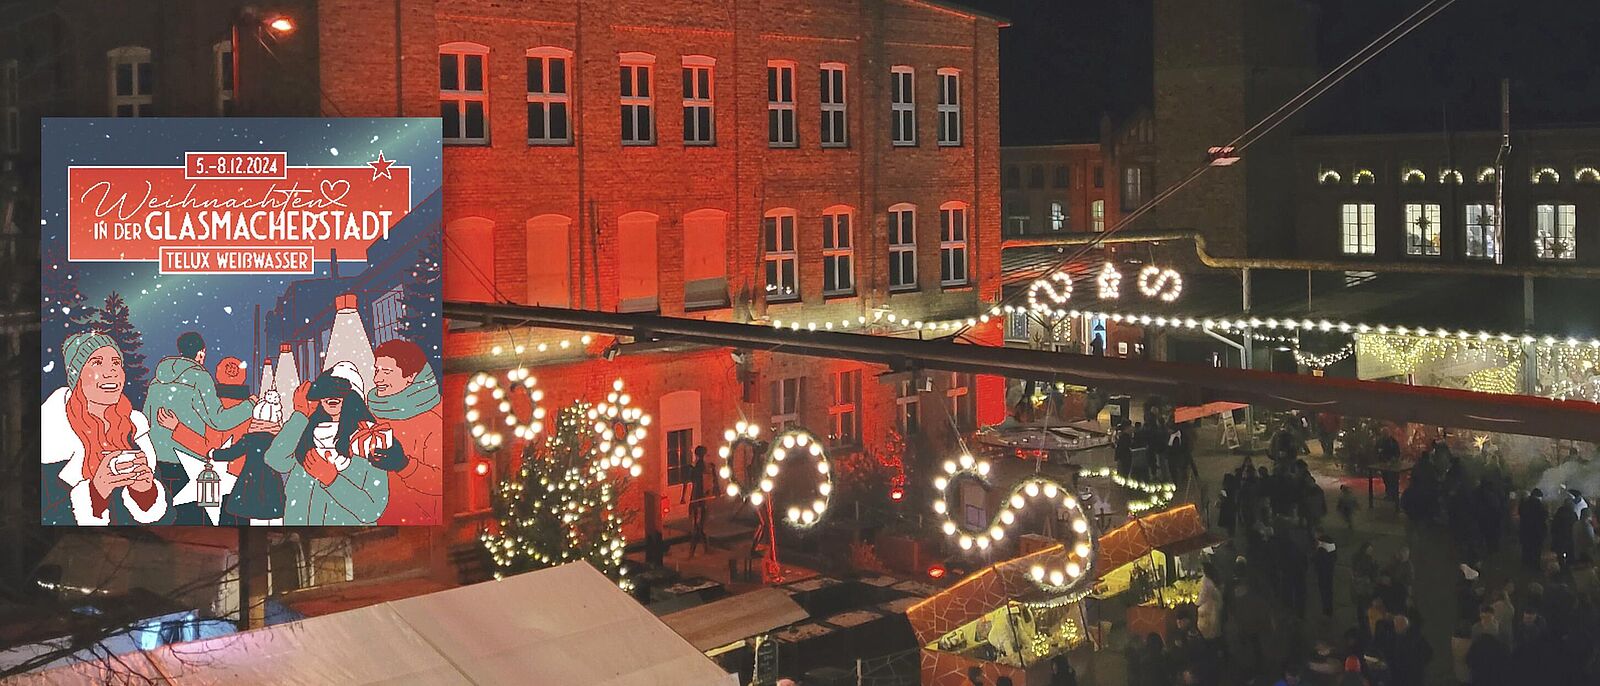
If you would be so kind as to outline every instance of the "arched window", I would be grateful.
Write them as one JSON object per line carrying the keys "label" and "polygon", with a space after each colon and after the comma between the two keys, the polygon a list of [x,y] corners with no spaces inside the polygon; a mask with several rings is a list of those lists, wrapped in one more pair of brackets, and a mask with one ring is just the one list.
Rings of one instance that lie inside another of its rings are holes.
{"label": "arched window", "polygon": [[494,302],[494,222],[486,218],[474,216],[461,218],[448,223],[444,230],[443,292],[446,300],[477,302]]}
{"label": "arched window", "polygon": [[823,239],[824,295],[847,295],[855,292],[854,269],[853,208],[842,205],[837,205],[824,209],[822,217]]}
{"label": "arched window", "polygon": [[570,261],[570,234],[571,220],[564,215],[546,214],[527,220],[526,229],[527,298],[528,304],[550,307],[570,307]]}
{"label": "arched window", "polygon": [[762,239],[765,295],[768,302],[799,300],[797,246],[795,233],[796,213],[792,208],[779,208],[767,211],[763,219]]}
{"label": "arched window", "polygon": [[656,59],[654,55],[641,52],[627,52],[619,54],[620,74],[620,107],[622,127],[621,140],[624,145],[654,145],[656,141],[654,104],[653,71]]}
{"label": "arched window", "polygon": [[914,290],[918,287],[916,244],[916,206],[908,203],[900,203],[888,207],[889,261],[890,291]]}
{"label": "arched window", "polygon": [[965,286],[969,281],[968,218],[968,208],[965,203],[957,201],[943,203],[940,208],[940,230],[941,286]]}
{"label": "arched window", "polygon": [[138,46],[123,46],[108,51],[108,84],[110,117],[153,117],[153,89],[155,82],[150,49]]}
{"label": "arched window", "polygon": [[546,46],[529,49],[526,53],[527,109],[527,134],[529,144],[566,144],[571,142],[571,51],[563,48]]}
{"label": "arched window", "polygon": [[657,229],[658,215],[646,212],[631,212],[618,217],[619,295],[618,312],[651,312],[658,310],[658,248]]}
{"label": "arched window", "polygon": [[486,64],[489,50],[487,46],[469,42],[453,42],[441,45],[439,49],[440,93],[440,109],[443,122],[443,139],[445,143],[468,144],[484,144],[488,143],[487,84]]}
{"label": "arched window", "polygon": [[684,293],[685,307],[689,309],[727,306],[728,302],[727,275],[727,212],[716,209],[702,209],[687,213],[683,218],[684,234],[682,241],[684,253]]}

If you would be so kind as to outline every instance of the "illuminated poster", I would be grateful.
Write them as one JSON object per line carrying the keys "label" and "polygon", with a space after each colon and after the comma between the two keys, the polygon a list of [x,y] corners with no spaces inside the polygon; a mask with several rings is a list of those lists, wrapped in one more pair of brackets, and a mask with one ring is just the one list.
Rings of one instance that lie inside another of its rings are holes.
{"label": "illuminated poster", "polygon": [[48,119],[43,123],[41,517],[47,525],[193,525],[222,526],[429,525],[441,522],[442,478],[440,227],[441,153],[438,121],[433,119],[127,119]]}

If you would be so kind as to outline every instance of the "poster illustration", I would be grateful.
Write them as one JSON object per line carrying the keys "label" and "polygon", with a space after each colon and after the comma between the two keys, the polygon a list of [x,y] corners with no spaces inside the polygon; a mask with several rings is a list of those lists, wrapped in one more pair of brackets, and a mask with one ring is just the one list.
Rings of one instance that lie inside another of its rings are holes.
{"label": "poster illustration", "polygon": [[45,525],[333,526],[340,525],[433,525],[441,522],[443,434],[439,381],[442,340],[440,261],[441,151],[439,123],[433,119],[104,119],[44,119],[42,168],[41,517]]}

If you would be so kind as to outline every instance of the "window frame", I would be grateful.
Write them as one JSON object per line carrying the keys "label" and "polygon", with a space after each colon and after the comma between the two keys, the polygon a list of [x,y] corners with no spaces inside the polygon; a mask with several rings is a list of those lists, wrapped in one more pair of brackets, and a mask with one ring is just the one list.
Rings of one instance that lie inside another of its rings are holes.
{"label": "window frame", "polygon": [[770,412],[771,429],[776,433],[798,426],[800,422],[800,409],[803,403],[803,390],[802,377],[795,376],[775,379],[770,382],[771,403]]}
{"label": "window frame", "polygon": [[[1567,262],[1576,260],[1576,205],[1569,202],[1541,202],[1535,204],[1533,228],[1533,249],[1535,260]],[[1569,246],[1563,251],[1557,253],[1546,239],[1545,221],[1547,209],[1550,221],[1550,241],[1557,243],[1565,239]],[[1570,222],[1562,222],[1565,217]]]}
{"label": "window frame", "polygon": [[231,116],[235,99],[237,81],[236,55],[231,39],[214,42],[212,49],[214,112],[216,116]]}
{"label": "window frame", "polygon": [[[1475,260],[1496,260],[1496,246],[1494,240],[1494,232],[1499,228],[1496,219],[1496,207],[1493,203],[1477,202],[1468,202],[1463,207],[1463,256]],[[1478,243],[1482,248],[1480,253],[1474,254],[1473,232],[1475,228],[1480,233]],[[1473,220],[1474,209],[1478,211],[1479,217],[1477,221]]]}
{"label": "window frame", "polygon": [[[823,245],[823,296],[828,297],[839,297],[852,296],[856,293],[853,208],[841,204],[825,209],[822,215]],[[841,287],[837,282],[841,263],[846,283]]]}
{"label": "window frame", "polygon": [[957,429],[962,432],[970,431],[976,428],[975,407],[972,398],[972,387],[974,383],[974,376],[968,373],[958,372],[950,372],[949,385],[946,391],[946,395],[950,416]]}
{"label": "window frame", "polygon": [[[619,139],[623,147],[645,147],[658,145],[658,138],[656,109],[654,105],[655,84],[654,77],[656,59],[652,54],[637,52],[628,52],[619,54],[618,68],[619,82],[619,117],[625,117],[634,124],[633,137],[627,137],[625,128],[619,128]],[[646,137],[641,137],[639,113],[641,107],[644,113],[644,133]],[[622,74],[627,71],[626,84]],[[644,95],[639,95],[640,90],[646,91]]]}
{"label": "window frame", "polygon": [[1067,206],[1065,201],[1052,201],[1050,205],[1050,226],[1052,231],[1059,232],[1069,230],[1067,225],[1068,221]]}
{"label": "window frame", "polygon": [[[970,223],[969,208],[965,202],[951,201],[940,206],[940,285],[945,288],[964,287],[971,284],[970,233]],[[946,272],[954,273],[954,260],[956,255],[960,255],[962,269],[959,278],[947,278]],[[960,217],[960,237],[956,237],[956,217]]]}
{"label": "window frame", "polygon": [[[154,81],[153,53],[149,48],[135,45],[112,48],[107,52],[109,116],[119,118],[135,118],[155,116],[153,109],[153,83],[147,84],[141,74],[140,65],[148,65],[146,71],[150,81]],[[125,64],[129,66],[129,93],[125,95],[118,94],[118,69]],[[118,113],[122,106],[130,107],[129,114],[125,116]]]}
{"label": "window frame", "polygon": [[1094,232],[1103,232],[1105,229],[1105,201],[1102,199],[1098,199],[1091,202],[1090,212],[1091,214],[1091,230]]}
{"label": "window frame", "polygon": [[[683,93],[684,126],[682,143],[687,147],[711,147],[716,145],[715,97],[716,89],[715,58],[703,55],[689,55],[682,58],[682,76],[687,79],[690,89]],[[707,130],[700,132],[701,110],[706,112],[704,117]],[[695,135],[691,139],[691,121]],[[699,89],[703,84],[704,92]],[[700,76],[705,76],[702,83]]]}
{"label": "window frame", "polygon": [[[769,60],[767,64],[767,77],[768,144],[769,148],[799,148],[796,96],[796,62],[789,60]],[[787,140],[783,137],[786,132]]]}
{"label": "window frame", "polygon": [[[1413,257],[1439,257],[1442,253],[1442,207],[1436,203],[1424,203],[1408,202],[1403,205],[1405,228],[1405,255]],[[1431,231],[1419,223],[1424,221],[1431,222]]]}
{"label": "window frame", "polygon": [[948,67],[936,69],[939,85],[938,93],[939,97],[936,109],[939,121],[938,142],[939,147],[961,147],[964,139],[962,128],[963,122],[960,91],[961,81],[959,69]]}
{"label": "window frame", "polygon": [[[527,145],[558,146],[573,144],[572,71],[573,51],[553,46],[542,46],[527,50],[525,54],[525,71],[532,68],[531,60],[540,60],[540,78],[544,91],[527,90],[526,103],[530,106],[537,105],[543,107],[544,136],[536,137],[532,135],[533,118],[529,115]],[[565,137],[551,136],[551,112],[557,104],[563,107],[565,122]],[[557,59],[562,61],[561,69],[563,90],[558,93],[551,90],[553,69],[550,61]]]}
{"label": "window frame", "polygon": [[[914,147],[918,145],[915,93],[915,69],[908,65],[896,65],[891,67],[890,90],[891,118],[890,136],[892,147]],[[906,92],[902,95],[902,85]]]}
{"label": "window frame", "polygon": [[[889,207],[887,211],[889,219],[888,229],[889,279],[889,293],[919,291],[919,276],[917,252],[917,207],[910,203],[899,203]],[[900,260],[900,277],[906,277],[905,265],[910,264],[909,281],[896,282],[894,266]],[[910,241],[900,240],[906,238]]]}
{"label": "window frame", "polygon": [[[1347,202],[1340,205],[1340,252],[1346,256],[1374,255],[1376,248],[1376,233],[1375,229],[1376,207],[1375,203]],[[1356,221],[1351,223],[1352,215]]]}
{"label": "window frame", "polygon": [[[667,487],[680,486],[688,483],[693,462],[694,438],[695,431],[693,427],[684,427],[665,431],[663,438],[665,446],[663,453],[663,462],[665,466],[665,479]],[[674,453],[674,436],[687,434],[687,439],[676,456]]]}
{"label": "window frame", "polygon": [[896,425],[901,433],[902,438],[907,438],[915,432],[920,433],[921,428],[920,407],[920,394],[915,376],[909,379],[901,380],[897,385],[897,392],[895,397],[896,411]]}
{"label": "window frame", "polygon": [[[488,91],[489,78],[488,74],[489,48],[481,44],[463,41],[440,44],[439,53],[441,61],[447,54],[455,57],[456,89],[446,89],[441,81],[439,96],[441,106],[441,118],[445,118],[442,111],[445,103],[456,102],[457,137],[446,136],[447,129],[441,129],[441,139],[444,145],[490,145],[491,133]],[[481,110],[482,137],[467,136],[470,103],[477,103]],[[477,57],[481,70],[478,90],[466,89],[467,82],[469,57]]]}
{"label": "window frame", "polygon": [[1121,191],[1121,203],[1123,211],[1133,211],[1143,204],[1144,188],[1143,167],[1135,166],[1124,167]]}
{"label": "window frame", "polygon": [[[775,208],[764,213],[761,240],[763,266],[762,275],[764,300],[769,303],[796,302],[800,300],[798,250],[796,231],[797,213],[793,208]],[[791,294],[774,297],[774,286],[788,289]],[[774,242],[769,242],[767,234],[768,222],[773,222]],[[791,282],[783,284],[786,264]],[[775,276],[780,282],[775,284],[769,280]],[[784,238],[786,233],[788,240],[786,250]]]}
{"label": "window frame", "polygon": [[824,62],[819,67],[819,106],[821,117],[819,128],[820,146],[824,148],[849,148],[848,85],[848,67],[844,63],[834,62]]}
{"label": "window frame", "polygon": [[860,446],[862,441],[861,384],[861,368],[834,371],[831,375],[831,402],[828,409],[830,422],[829,448],[851,448]]}

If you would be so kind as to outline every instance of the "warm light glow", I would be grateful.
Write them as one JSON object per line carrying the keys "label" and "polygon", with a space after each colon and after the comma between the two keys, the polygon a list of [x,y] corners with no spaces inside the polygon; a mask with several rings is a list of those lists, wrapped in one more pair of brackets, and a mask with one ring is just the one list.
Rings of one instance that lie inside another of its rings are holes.
{"label": "warm light glow", "polygon": [[288,16],[279,16],[270,20],[267,24],[267,27],[278,33],[290,33],[296,28],[294,22]]}

